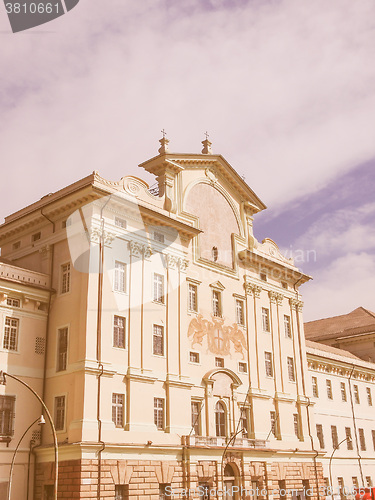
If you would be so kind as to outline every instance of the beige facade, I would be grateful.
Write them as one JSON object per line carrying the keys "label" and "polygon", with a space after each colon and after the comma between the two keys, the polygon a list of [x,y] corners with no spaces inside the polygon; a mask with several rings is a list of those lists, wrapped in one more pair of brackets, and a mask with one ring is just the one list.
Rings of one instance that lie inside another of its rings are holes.
{"label": "beige facade", "polygon": [[[16,265],[47,275],[52,294],[48,317],[48,336],[45,371],[37,371],[45,385],[39,389],[54,416],[59,444],[59,498],[165,498],[172,489],[178,499],[190,487],[192,499],[200,497],[198,487],[210,486],[212,499],[222,487],[242,487],[247,493],[234,493],[236,498],[249,496],[251,488],[265,489],[258,497],[279,499],[279,488],[301,490],[323,488],[323,459],[326,451],[320,448],[317,439],[311,381],[304,336],[300,285],[310,279],[295,267],[292,260],[284,258],[273,240],[257,241],[253,234],[253,217],[266,207],[222,156],[212,154],[207,140],[202,154],[171,154],[166,139],[162,139],[159,155],[139,166],[157,177],[158,189],[152,191],[144,181],[129,175],[114,183],[95,173],[6,218],[0,229],[1,255]],[[45,429],[41,445],[34,448],[37,466],[35,487],[29,498],[50,499],[53,486],[53,452],[51,433]],[[24,359],[19,375],[28,376],[29,359]],[[24,412],[25,425],[31,418]],[[46,321],[46,312],[37,312]]]}

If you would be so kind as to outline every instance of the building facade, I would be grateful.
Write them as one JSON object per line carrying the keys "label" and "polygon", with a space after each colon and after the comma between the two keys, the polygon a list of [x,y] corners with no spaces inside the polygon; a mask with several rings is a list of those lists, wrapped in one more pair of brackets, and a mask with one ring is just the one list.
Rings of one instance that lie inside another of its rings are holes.
{"label": "building facade", "polygon": [[[327,453],[316,435],[317,420],[311,384],[315,351],[305,343],[300,286],[309,280],[290,260],[285,258],[270,238],[258,243],[253,234],[253,217],[266,207],[222,156],[213,154],[207,139],[201,154],[174,154],[169,151],[167,139],[162,138],[158,155],[139,166],[156,177],[157,189],[152,189],[141,179],[129,175],[114,183],[95,173],[7,217],[0,229],[2,256],[18,266],[47,277],[51,296],[50,305],[43,311],[48,339],[40,393],[53,415],[59,443],[59,498],[137,498],[151,500],[162,498],[217,498],[224,489],[228,498],[250,498],[254,489],[257,497],[277,500],[291,497],[286,488],[313,499],[324,498],[323,464]],[[35,481],[29,497],[38,500],[53,498],[54,456],[52,437],[45,425],[41,443],[33,448],[36,462]],[[30,361],[24,358],[19,376],[28,377]]]}

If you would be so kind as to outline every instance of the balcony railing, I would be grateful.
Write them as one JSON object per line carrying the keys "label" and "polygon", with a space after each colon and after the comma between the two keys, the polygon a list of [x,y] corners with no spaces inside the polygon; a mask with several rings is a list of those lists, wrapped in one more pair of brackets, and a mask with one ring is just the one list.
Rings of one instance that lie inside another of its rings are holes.
{"label": "balcony railing", "polygon": [[[182,444],[189,446],[206,447],[226,447],[230,438],[225,437],[205,436],[200,436],[193,435],[189,436],[182,436]],[[229,448],[242,448],[259,449],[263,449],[268,447],[268,441],[264,440],[256,439],[252,439],[241,437],[236,437],[235,440],[230,443]]]}

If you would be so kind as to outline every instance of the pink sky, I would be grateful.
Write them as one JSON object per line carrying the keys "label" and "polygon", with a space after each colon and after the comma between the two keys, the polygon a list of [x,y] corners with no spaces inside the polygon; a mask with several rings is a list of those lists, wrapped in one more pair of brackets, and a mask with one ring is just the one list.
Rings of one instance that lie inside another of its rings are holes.
{"label": "pink sky", "polygon": [[[326,188],[375,158],[375,4],[373,0],[294,0],[278,1],[164,0],[124,1],[80,0],[79,5],[68,14],[48,24],[23,33],[12,34],[4,8],[0,6],[1,67],[0,124],[0,159],[3,177],[0,187],[0,218],[96,170],[111,180],[129,174],[144,175],[136,165],[157,153],[161,128],[167,129],[172,151],[200,152],[204,131],[209,130],[214,152],[223,154],[270,208],[267,225],[271,232],[274,217],[279,229],[291,206],[303,212],[303,200],[313,196],[317,201]],[[315,276],[314,283],[305,287],[306,319],[349,311],[361,303],[374,310],[374,218],[363,223],[363,210],[371,210],[374,196],[369,193],[354,207],[361,215],[353,220],[353,211],[343,212],[351,189],[348,183],[346,195],[341,197],[342,206],[328,207],[324,226],[320,232],[321,214],[306,227],[300,224],[298,234],[290,234],[291,243],[328,249],[330,258],[309,271]],[[338,216],[340,220],[334,237],[337,244],[328,244]],[[330,302],[320,299],[329,290]],[[346,241],[355,242],[345,252]],[[332,217],[332,227],[325,222]]]}

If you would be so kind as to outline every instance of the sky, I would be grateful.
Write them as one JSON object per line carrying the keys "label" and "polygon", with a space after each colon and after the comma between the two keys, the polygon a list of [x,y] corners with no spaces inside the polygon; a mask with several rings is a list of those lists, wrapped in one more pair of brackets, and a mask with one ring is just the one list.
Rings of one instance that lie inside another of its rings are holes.
{"label": "sky", "polygon": [[2,176],[0,187],[0,219],[34,201],[97,170],[107,179],[116,180],[125,175],[138,175],[152,183],[153,179],[138,168],[139,163],[157,154],[162,128],[166,129],[172,152],[200,153],[205,130],[209,132],[213,151],[225,157],[269,208],[254,219],[256,238],[272,237],[286,254],[295,255],[297,266],[315,278],[301,289],[305,303],[304,316],[306,320],[346,313],[361,305],[375,311],[375,63],[375,2],[371,0],[201,0],[110,0],[80,0],[79,4],[67,14],[45,25],[20,33],[12,34],[4,8],[0,4],[0,161]]}

